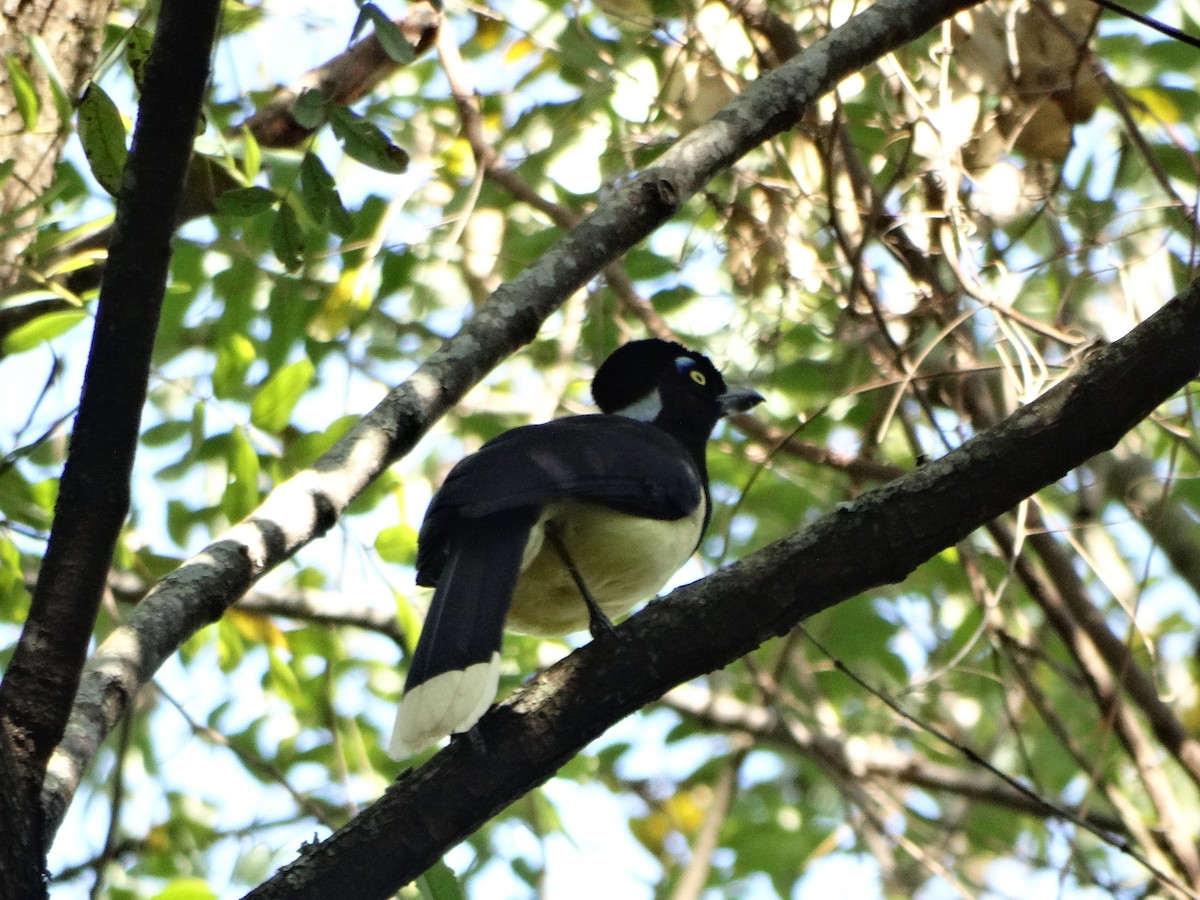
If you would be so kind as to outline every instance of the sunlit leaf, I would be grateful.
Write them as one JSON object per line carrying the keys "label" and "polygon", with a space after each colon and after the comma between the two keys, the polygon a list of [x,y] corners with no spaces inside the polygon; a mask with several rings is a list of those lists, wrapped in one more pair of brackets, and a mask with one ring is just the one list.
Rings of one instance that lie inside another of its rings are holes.
{"label": "sunlit leaf", "polygon": [[360,318],[364,311],[370,308],[372,297],[362,288],[360,276],[353,270],[346,270],[335,284],[331,285],[324,298],[317,313],[308,323],[307,333],[317,340],[326,341],[334,339]]}
{"label": "sunlit leaf", "polygon": [[0,467],[0,509],[7,518],[40,528],[48,524],[49,520],[37,499],[34,487],[14,466]]}
{"label": "sunlit leaf", "polygon": [[171,882],[165,889],[153,895],[152,900],[217,900],[218,895],[212,890],[204,880],[197,878],[182,878]]}
{"label": "sunlit leaf", "polygon": [[248,183],[256,180],[261,170],[261,148],[252,131],[247,127],[243,126],[240,133],[243,146],[243,173]]}
{"label": "sunlit leaf", "polygon": [[43,314],[28,322],[15,328],[3,341],[3,351],[7,354],[14,354],[26,352],[65,334],[89,316],[84,309],[67,309]]}
{"label": "sunlit leaf", "polygon": [[72,118],[72,102],[55,63],[54,56],[49,50],[43,37],[35,34],[26,36],[26,42],[31,53],[47,76],[58,120],[55,124],[65,126]]}
{"label": "sunlit leaf", "polygon": [[430,900],[465,900],[467,895],[454,872],[443,862],[439,860],[422,875],[417,884],[423,898]]}
{"label": "sunlit leaf", "polygon": [[268,649],[268,686],[294,706],[301,706],[304,702],[304,697],[299,681],[291,667],[274,650]]}
{"label": "sunlit leaf", "polygon": [[0,621],[19,621],[26,618],[30,594],[24,582],[20,552],[10,540],[0,534]]}
{"label": "sunlit leaf", "polygon": [[144,85],[145,67],[150,55],[151,48],[153,41],[153,33],[144,27],[134,25],[127,31],[126,36],[125,58],[131,72],[136,87],[140,93]]}
{"label": "sunlit leaf", "polygon": [[496,49],[508,29],[508,25],[502,18],[485,15],[478,15],[476,19],[476,28],[473,42],[482,50],[486,51]]}
{"label": "sunlit leaf", "polygon": [[85,89],[78,110],[79,136],[92,173],[103,188],[114,196],[119,192],[125,163],[128,155],[125,127],[118,109],[105,91],[93,82]]}
{"label": "sunlit leaf", "polygon": [[375,541],[375,550],[383,561],[395,564],[411,565],[415,558],[417,542],[417,533],[411,526],[401,524],[385,528],[377,533]]}
{"label": "sunlit leaf", "polygon": [[248,515],[259,504],[259,492],[258,481],[260,468],[258,454],[244,430],[239,427],[230,433],[229,450],[227,461],[229,480],[222,497],[222,510],[230,521],[239,521]]}
{"label": "sunlit leaf", "polygon": [[303,358],[275,372],[258,390],[251,407],[251,420],[255,426],[269,432],[280,432],[287,426],[296,405],[315,377],[315,368],[309,359]]}
{"label": "sunlit leaf", "polygon": [[505,62],[510,63],[519,61],[536,49],[535,45],[530,38],[524,37],[513,42],[505,53]]}
{"label": "sunlit leaf", "polygon": [[26,130],[33,129],[36,125],[41,103],[34,81],[18,57],[13,54],[6,54],[5,61],[8,74],[8,82],[19,114]]}
{"label": "sunlit leaf", "polygon": [[243,388],[247,372],[256,357],[256,351],[253,343],[245,335],[234,333],[227,336],[216,349],[216,358],[212,377],[214,392],[217,397],[230,398],[238,396]]}
{"label": "sunlit leaf", "polygon": [[251,614],[242,610],[235,606],[226,613],[226,617],[235,628],[249,641],[271,647],[277,650],[286,651],[288,646],[285,635],[273,619],[267,616]]}

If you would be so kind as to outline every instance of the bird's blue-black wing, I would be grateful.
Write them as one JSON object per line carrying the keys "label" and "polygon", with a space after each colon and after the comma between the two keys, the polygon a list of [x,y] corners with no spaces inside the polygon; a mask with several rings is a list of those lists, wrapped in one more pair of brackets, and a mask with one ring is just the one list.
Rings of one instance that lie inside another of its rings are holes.
{"label": "bird's blue-black wing", "polygon": [[600,504],[643,518],[674,520],[690,515],[703,501],[703,480],[690,455],[676,439],[653,425],[611,415],[584,415],[512,429],[495,438],[454,467],[428,509],[420,532],[417,565],[418,584],[435,584],[447,552],[447,537],[462,520],[479,520],[501,512],[540,507],[555,501],[576,500]]}

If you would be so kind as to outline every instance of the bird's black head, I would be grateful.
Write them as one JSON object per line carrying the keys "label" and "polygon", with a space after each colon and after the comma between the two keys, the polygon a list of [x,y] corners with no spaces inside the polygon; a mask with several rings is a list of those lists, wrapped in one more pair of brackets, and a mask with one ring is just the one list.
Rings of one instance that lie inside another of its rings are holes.
{"label": "bird's black head", "polygon": [[747,410],[763,400],[762,396],[751,390],[728,390],[721,374],[706,356],[676,343],[656,339],[629,342],[613,352],[597,371],[592,384],[592,393],[597,406],[605,413],[621,415],[656,424],[680,438],[696,437],[705,442],[719,418],[730,413]]}

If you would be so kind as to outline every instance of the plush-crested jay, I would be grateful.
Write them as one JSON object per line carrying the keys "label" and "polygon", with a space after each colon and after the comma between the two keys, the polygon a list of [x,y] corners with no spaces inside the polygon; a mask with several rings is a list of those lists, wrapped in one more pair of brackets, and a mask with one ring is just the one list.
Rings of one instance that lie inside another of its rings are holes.
{"label": "plush-crested jay", "polygon": [[421,751],[445,735],[469,730],[496,697],[503,629],[554,637],[590,626],[594,637],[612,629],[609,618],[622,615],[638,602],[656,593],[696,550],[711,513],[705,453],[707,441],[721,416],[751,408],[764,399],[752,390],[730,390],[709,358],[675,343],[654,339],[631,342],[617,349],[596,371],[591,393],[602,414],[578,415],[508,430],[456,464],[432,500],[419,533],[416,583],[436,588],[411,664],[388,751],[397,760]]}

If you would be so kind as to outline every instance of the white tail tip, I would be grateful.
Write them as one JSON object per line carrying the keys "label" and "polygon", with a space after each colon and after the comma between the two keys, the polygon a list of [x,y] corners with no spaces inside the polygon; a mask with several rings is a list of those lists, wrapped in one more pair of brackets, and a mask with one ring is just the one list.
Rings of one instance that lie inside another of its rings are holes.
{"label": "white tail tip", "polygon": [[421,752],[446,735],[468,731],[494,701],[498,686],[500,654],[495,652],[488,662],[474,664],[464,669],[442,673],[408,691],[401,699],[387,752],[391,758],[398,761]]}

